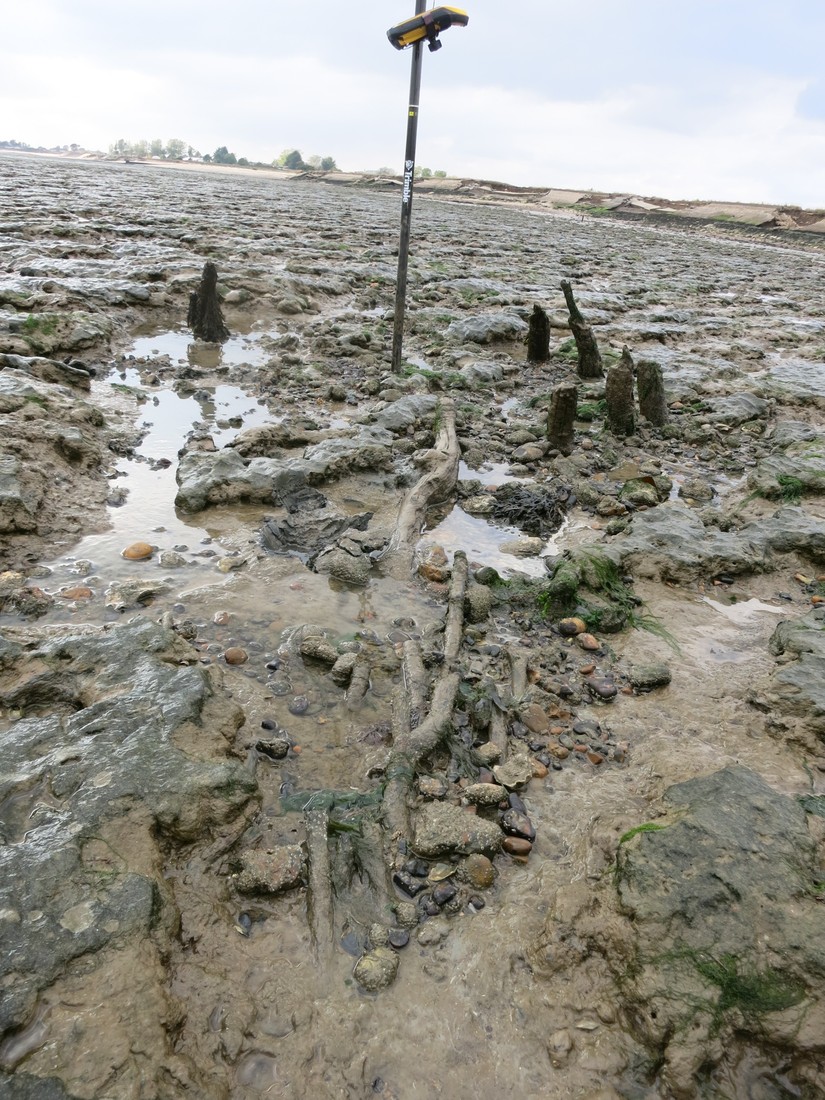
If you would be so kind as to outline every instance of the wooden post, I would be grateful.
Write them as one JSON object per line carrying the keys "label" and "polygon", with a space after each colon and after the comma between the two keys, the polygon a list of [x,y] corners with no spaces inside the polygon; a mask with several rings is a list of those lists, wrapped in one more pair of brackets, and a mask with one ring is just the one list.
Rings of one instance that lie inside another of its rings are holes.
{"label": "wooden post", "polygon": [[561,383],[554,388],[547,420],[547,438],[551,445],[565,455],[572,453],[574,446],[574,422],[576,413],[578,396],[577,387],[572,383]]}
{"label": "wooden post", "polygon": [[527,357],[529,362],[543,363],[549,359],[549,345],[550,325],[548,315],[542,307],[534,305],[532,314],[529,321],[529,328],[527,340]]}
{"label": "wooden post", "polygon": [[625,346],[620,362],[608,371],[606,380],[607,426],[614,435],[622,437],[632,435],[635,429],[634,388],[633,361],[627,348]]}
{"label": "wooden post", "polygon": [[660,366],[656,362],[648,360],[641,360],[637,368],[637,382],[640,414],[653,426],[661,427],[668,421],[668,411],[664,391],[662,371]]}
{"label": "wooden post", "polygon": [[601,378],[603,374],[602,362],[595,336],[591,327],[585,320],[574,299],[570,281],[562,280],[561,285],[569,311],[569,323],[578,350],[578,373],[580,378],[585,379]]}
{"label": "wooden post", "polygon": [[190,295],[187,323],[196,338],[209,342],[219,343],[228,339],[230,334],[224,322],[217,290],[217,270],[213,262],[207,261],[204,265],[199,288]]}

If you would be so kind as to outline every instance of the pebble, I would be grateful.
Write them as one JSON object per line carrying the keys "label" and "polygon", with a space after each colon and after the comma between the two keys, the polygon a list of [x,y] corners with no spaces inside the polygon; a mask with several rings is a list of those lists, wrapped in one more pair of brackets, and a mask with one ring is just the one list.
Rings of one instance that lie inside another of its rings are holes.
{"label": "pebble", "polygon": [[527,810],[526,805],[518,794],[514,792],[510,792],[508,799],[509,808],[516,810],[517,812],[527,815]]}
{"label": "pebble", "polygon": [[577,636],[576,641],[581,648],[587,651],[595,651],[601,649],[601,644],[595,636],[589,633],[582,633]]}
{"label": "pebble", "polygon": [[277,738],[270,740],[260,740],[255,743],[255,750],[273,760],[279,760],[284,758],[288,755],[290,747],[290,742],[285,738]]}
{"label": "pebble", "polygon": [[453,899],[457,893],[457,887],[448,881],[437,884],[432,891],[432,897],[437,905],[442,906]]}
{"label": "pebble", "polygon": [[390,946],[397,949],[401,949],[409,943],[410,935],[409,931],[404,928],[390,928],[388,939]]}
{"label": "pebble", "polygon": [[484,908],[486,903],[483,898],[478,895],[473,895],[468,900],[468,905],[471,911],[476,912]]}
{"label": "pebble", "polygon": [[85,586],[76,586],[62,591],[58,594],[60,598],[67,599],[87,599],[93,597],[93,591],[89,588]]}
{"label": "pebble", "polygon": [[223,626],[229,623],[231,617],[229,613],[224,611],[214,613],[212,620],[213,624]]}
{"label": "pebble", "polygon": [[124,549],[121,554],[124,559],[138,561],[145,560],[151,557],[154,552],[154,547],[145,542],[136,542]]}
{"label": "pebble", "polygon": [[501,825],[503,831],[512,837],[516,837],[528,841],[532,844],[535,839],[536,834],[535,829],[530,820],[527,816],[511,809],[502,814]]}
{"label": "pebble", "polygon": [[293,698],[288,705],[288,709],[290,713],[297,716],[305,714],[309,708],[309,699],[304,695],[298,695]]}
{"label": "pebble", "polygon": [[417,878],[403,871],[398,871],[393,874],[393,880],[394,884],[410,897],[414,897],[426,888],[426,881],[420,878]]}
{"label": "pebble", "polygon": [[533,846],[531,842],[523,838],[512,836],[507,836],[502,843],[502,849],[509,854],[515,856],[528,856],[532,850]]}
{"label": "pebble", "polygon": [[488,858],[480,854],[473,854],[466,859],[463,865],[463,871],[466,881],[472,886],[478,889],[486,889],[493,885],[495,877],[494,866]]}
{"label": "pebble", "polygon": [[591,763],[595,765],[601,765],[604,761],[604,756],[597,752],[593,751],[588,751],[586,754],[588,759]]}
{"label": "pebble", "polygon": [[613,699],[618,693],[618,689],[616,685],[608,680],[597,679],[589,681],[590,690],[596,694],[600,698],[606,700]]}
{"label": "pebble", "polygon": [[548,774],[548,769],[546,765],[534,758],[532,762],[533,766],[533,774],[534,778],[545,778]]}
{"label": "pebble", "polygon": [[579,635],[585,633],[587,628],[585,623],[581,618],[575,617],[568,617],[559,621],[558,626],[559,631],[563,636],[570,637]]}
{"label": "pebble", "polygon": [[246,663],[248,659],[248,654],[242,647],[230,647],[223,654],[225,662],[229,665],[237,666]]}
{"label": "pebble", "polygon": [[482,806],[492,806],[498,804],[506,794],[504,790],[500,785],[492,783],[476,783],[465,788],[463,792],[465,798],[472,804]]}

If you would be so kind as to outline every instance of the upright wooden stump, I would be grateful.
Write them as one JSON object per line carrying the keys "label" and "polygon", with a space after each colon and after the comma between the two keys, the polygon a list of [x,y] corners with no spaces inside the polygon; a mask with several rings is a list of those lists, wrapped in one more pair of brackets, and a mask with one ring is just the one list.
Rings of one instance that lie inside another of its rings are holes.
{"label": "upright wooden stump", "polygon": [[529,327],[527,341],[527,355],[528,361],[537,363],[546,362],[549,358],[549,347],[550,325],[548,315],[542,307],[534,305],[532,314],[529,320]]}
{"label": "upright wooden stump", "polygon": [[196,338],[209,342],[219,343],[228,339],[230,334],[224,322],[217,291],[217,270],[213,262],[207,261],[204,266],[199,288],[190,295],[187,323]]}
{"label": "upright wooden stump", "polygon": [[619,363],[608,371],[606,380],[607,424],[610,431],[617,436],[623,437],[633,434],[635,429],[634,388],[633,361],[627,348],[625,346]]}
{"label": "upright wooden stump", "polygon": [[571,284],[564,279],[561,284],[569,312],[569,323],[576,345],[578,353],[578,373],[580,378],[585,379],[601,378],[603,374],[602,362],[596,339],[592,329],[581,313],[574,299]]}
{"label": "upright wooden stump", "polygon": [[551,445],[565,455],[571,454],[574,448],[574,424],[577,406],[577,387],[572,383],[561,383],[552,390],[551,404],[547,419],[547,439]]}
{"label": "upright wooden stump", "polygon": [[655,361],[643,360],[638,363],[637,370],[637,384],[640,414],[653,426],[662,427],[668,420],[668,411],[664,391],[663,379],[661,367]]}

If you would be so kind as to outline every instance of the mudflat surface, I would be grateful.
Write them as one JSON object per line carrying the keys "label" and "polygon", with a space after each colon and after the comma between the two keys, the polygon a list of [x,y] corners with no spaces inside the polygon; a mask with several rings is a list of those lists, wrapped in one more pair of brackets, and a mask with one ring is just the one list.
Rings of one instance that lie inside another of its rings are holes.
{"label": "mudflat surface", "polygon": [[[128,1097],[575,1097],[822,1096],[823,972],[810,940],[822,902],[825,703],[819,677],[825,573],[825,253],[819,240],[736,234],[723,224],[647,225],[544,208],[416,196],[403,371],[390,372],[398,196],[295,180],[0,155],[0,736],[7,761],[0,796],[4,882],[0,919],[4,958],[0,1088],[13,1096]],[[619,437],[607,430],[604,380],[581,382],[559,282],[568,279],[610,370],[623,352],[662,367],[668,422]],[[715,850],[738,869],[729,881],[759,896],[770,840],[754,841],[752,865],[713,837],[757,831],[765,805],[780,855],[798,849],[800,867],[778,879],[762,939],[732,954],[733,902],[710,891]],[[401,776],[391,754],[415,686],[408,646],[421,649],[428,686],[453,666],[459,681],[438,746]],[[690,939],[667,914],[655,830],[695,815],[711,841],[678,847],[707,939]],[[404,501],[439,456],[445,421],[454,413],[459,480],[427,510],[422,538],[393,543]],[[194,340],[184,321],[205,260],[216,263],[229,340],[220,347]],[[563,457],[545,439],[552,388],[570,380],[579,385],[574,453]],[[502,826],[487,868],[468,854],[467,829],[429,828],[434,805]],[[445,660],[445,615],[460,551],[471,569],[458,654]],[[536,303],[550,314],[548,362],[526,362],[526,325]],[[392,833],[380,805],[400,779],[412,817],[409,834]],[[748,799],[747,825],[735,831],[704,807]],[[493,739],[528,772],[511,780],[483,752]],[[668,788],[719,774],[683,806]],[[385,976],[374,993],[353,968],[364,957]],[[310,813],[328,814],[320,847]]]}

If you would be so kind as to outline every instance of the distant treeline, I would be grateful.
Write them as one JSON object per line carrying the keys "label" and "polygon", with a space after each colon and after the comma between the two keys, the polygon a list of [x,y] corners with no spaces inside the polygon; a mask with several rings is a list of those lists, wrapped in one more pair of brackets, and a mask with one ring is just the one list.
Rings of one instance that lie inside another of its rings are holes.
{"label": "distant treeline", "polygon": [[133,157],[137,159],[152,158],[176,161],[184,160],[249,167],[278,167],[307,171],[338,171],[334,157],[311,156],[305,161],[300,151],[296,149],[285,150],[271,162],[250,161],[247,157],[238,157],[225,146],[218,147],[214,152],[203,154],[191,145],[178,138],[169,139],[166,143],[159,139],[129,142],[121,138],[108,147],[112,156]]}

